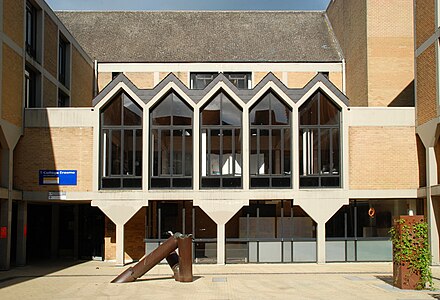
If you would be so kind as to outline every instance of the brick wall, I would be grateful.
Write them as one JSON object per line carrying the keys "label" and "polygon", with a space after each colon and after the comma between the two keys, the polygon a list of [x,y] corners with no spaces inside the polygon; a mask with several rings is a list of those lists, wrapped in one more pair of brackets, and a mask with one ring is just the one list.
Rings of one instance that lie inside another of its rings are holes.
{"label": "brick wall", "polygon": [[45,13],[44,24],[44,66],[47,71],[53,76],[57,78],[57,66],[58,58],[57,60],[58,42],[58,29],[56,24],[52,20],[47,13]]}
{"label": "brick wall", "polygon": [[417,125],[423,124],[437,116],[436,83],[436,65],[435,60],[436,56],[435,51],[435,44],[433,44],[419,56],[417,58],[417,65],[416,69],[417,83],[416,101],[417,113]]}
{"label": "brick wall", "polygon": [[367,81],[368,77],[367,68],[367,24],[366,20],[367,12],[367,6],[366,1],[340,0],[331,3],[327,10],[327,14],[343,52],[346,60],[346,93],[350,101],[350,106],[368,106],[368,90]]}
{"label": "brick wall", "polygon": [[60,186],[59,189],[63,191],[92,191],[93,139],[93,128],[25,128],[24,135],[20,140],[14,151],[14,188],[19,190],[32,191],[52,191],[56,190],[56,186],[39,186],[39,170],[78,170],[77,186]]}
{"label": "brick wall", "polygon": [[[128,79],[130,79],[134,85],[140,89],[152,89],[154,86],[154,73],[152,72],[126,72],[125,74]],[[186,80],[184,83],[186,84]]]}
{"label": "brick wall", "polygon": [[43,85],[43,107],[57,107],[57,86],[55,85],[48,79],[44,76]]}
{"label": "brick wall", "polygon": [[302,88],[318,73],[314,72],[288,72],[287,79],[287,86],[290,88]]}
{"label": "brick wall", "polygon": [[412,0],[369,0],[367,5],[368,65],[368,106],[414,106],[414,89],[413,85],[414,75],[414,51],[413,28],[413,5]]}
{"label": "brick wall", "polygon": [[[146,236],[146,225],[145,220],[146,212],[146,208],[142,207],[124,226],[124,237],[125,259],[139,260],[145,253],[145,245],[144,240]],[[105,220],[105,260],[116,260],[116,226],[110,219],[106,217]]]}
{"label": "brick wall", "polygon": [[110,72],[99,72],[98,75],[98,92],[102,91],[112,80],[112,73]]}
{"label": "brick wall", "polygon": [[[173,72],[173,73],[184,85],[188,85],[188,73],[186,72]],[[159,75],[159,82],[163,80],[168,74],[171,74],[168,72],[160,72]]]}
{"label": "brick wall", "polygon": [[72,45],[72,62],[71,97],[71,106],[76,107],[84,107],[91,106],[93,97],[94,72],[93,68],[80,54],[76,48]]}
{"label": "brick wall", "polygon": [[24,7],[25,1],[13,0],[3,0],[3,30],[19,47],[23,47],[24,41],[24,30],[23,32],[24,24]]}
{"label": "brick wall", "polygon": [[[255,87],[269,72],[254,72],[254,79],[253,86]],[[282,80],[282,72],[271,72],[280,80]]]}
{"label": "brick wall", "polygon": [[420,47],[421,44],[427,40],[430,36],[434,34],[435,30],[435,0],[415,0],[416,33],[415,37],[416,41],[416,48]]}
{"label": "brick wall", "polygon": [[417,147],[414,127],[351,127],[349,130],[349,139],[350,143],[349,147],[350,175],[350,189],[416,189],[419,185]]}
{"label": "brick wall", "polygon": [[2,109],[1,113],[3,119],[17,126],[22,126],[23,90],[24,70],[22,57],[18,55],[15,51],[5,44],[3,44],[3,50],[2,87]]}

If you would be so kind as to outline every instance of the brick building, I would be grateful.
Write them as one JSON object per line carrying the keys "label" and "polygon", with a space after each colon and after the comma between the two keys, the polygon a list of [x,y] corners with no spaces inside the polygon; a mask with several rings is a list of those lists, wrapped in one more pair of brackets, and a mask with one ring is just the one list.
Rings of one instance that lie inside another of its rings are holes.
{"label": "brick building", "polygon": [[[1,226],[4,233],[0,240],[2,267],[25,264],[27,260],[55,257],[101,258],[121,264],[138,259],[155,248],[168,230],[194,234],[194,262],[204,263],[375,261],[391,261],[391,244],[388,233],[394,218],[410,211],[429,216],[433,243],[438,248],[438,234],[435,226],[434,183],[436,115],[431,85],[438,86],[438,81],[424,82],[416,77],[417,101],[414,96],[414,8],[411,0],[362,1],[332,0],[326,11],[239,12],[52,12],[43,1],[21,1],[3,0],[2,66],[1,118]],[[417,48],[417,76],[433,71],[429,60],[419,62],[430,48],[423,42]],[[418,9],[416,4],[415,15],[433,12],[429,9]],[[434,40],[436,26],[423,39]],[[433,262],[439,261],[437,248]]]}

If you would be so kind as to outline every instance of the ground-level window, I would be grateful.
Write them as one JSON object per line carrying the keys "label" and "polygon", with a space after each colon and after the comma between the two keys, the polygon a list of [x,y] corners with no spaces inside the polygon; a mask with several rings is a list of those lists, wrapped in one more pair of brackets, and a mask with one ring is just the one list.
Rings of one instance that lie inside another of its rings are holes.
{"label": "ground-level window", "polygon": [[372,199],[368,200],[350,200],[350,204],[342,207],[326,224],[326,245],[327,261],[392,261],[392,247],[390,239],[389,231],[393,225],[394,220],[399,218],[400,215],[407,215],[411,210],[414,215],[419,214],[423,214],[423,204],[422,200],[416,199]]}
{"label": "ground-level window", "polygon": [[226,225],[226,262],[231,263],[256,262],[316,262],[316,223],[298,206],[293,205],[292,200],[265,200],[263,201],[250,201],[249,206],[244,206]]}
{"label": "ground-level window", "polygon": [[142,187],[142,108],[137,104],[126,94],[122,92],[116,96],[105,106],[101,112],[101,188],[124,189],[138,189]]}
{"label": "ground-level window", "polygon": [[304,104],[301,107],[299,111],[299,158],[300,188],[317,187],[340,187],[341,183],[341,153],[340,149],[341,141],[340,133],[341,111],[324,93],[318,91]]}

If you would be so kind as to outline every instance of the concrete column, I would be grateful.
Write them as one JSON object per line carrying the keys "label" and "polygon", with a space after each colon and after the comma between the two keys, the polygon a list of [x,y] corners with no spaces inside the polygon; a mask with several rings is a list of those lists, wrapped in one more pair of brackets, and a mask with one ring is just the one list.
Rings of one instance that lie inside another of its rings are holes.
{"label": "concrete column", "polygon": [[8,188],[8,199],[1,200],[0,215],[0,229],[4,231],[5,236],[3,237],[0,236],[0,270],[6,270],[10,268],[11,236],[12,214],[12,202],[13,180],[13,150],[9,149],[3,149],[1,152],[2,165],[7,167],[2,169],[7,171],[2,171],[2,185],[7,186]]}
{"label": "concrete column", "polygon": [[79,257],[79,205],[75,203],[74,208],[74,250],[74,259],[78,259]]}
{"label": "concrete column", "polygon": [[119,266],[124,266],[125,262],[125,257],[124,238],[124,224],[116,224],[116,265]]}
{"label": "concrete column", "polygon": [[318,223],[317,224],[317,262],[318,264],[322,264],[326,263],[326,243],[325,236],[326,238],[325,231],[325,222],[320,222]]}
{"label": "concrete column", "polygon": [[52,204],[51,221],[51,258],[57,258],[58,256],[59,240],[59,215],[60,209],[59,204],[54,203]]}
{"label": "concrete column", "polygon": [[10,267],[10,261],[11,239],[12,212],[12,199],[8,199],[4,200],[0,200],[0,228],[5,236],[0,236],[0,270],[8,270]]}
{"label": "concrete column", "polygon": [[225,263],[225,224],[223,223],[221,224],[217,224],[217,264],[220,265],[224,265]]}
{"label": "concrete column", "polygon": [[[244,146],[246,147],[242,147],[242,168],[243,188],[244,190],[248,190],[250,186],[250,154],[249,150],[250,150],[248,146]],[[245,107],[243,115],[243,128],[242,133],[243,145],[250,145],[249,127],[249,109]]]}
{"label": "concrete column", "polygon": [[440,265],[439,235],[439,231],[437,226],[436,213],[431,191],[431,187],[437,184],[438,180],[437,175],[437,164],[436,160],[434,147],[426,147],[427,189],[427,197],[426,201],[427,213],[427,220],[429,227],[429,238],[431,250],[432,260],[432,265]]}
{"label": "concrete column", "polygon": [[21,201],[18,203],[17,220],[17,237],[16,258],[16,262],[17,266],[22,266],[26,265],[26,250],[27,228],[27,201]]}

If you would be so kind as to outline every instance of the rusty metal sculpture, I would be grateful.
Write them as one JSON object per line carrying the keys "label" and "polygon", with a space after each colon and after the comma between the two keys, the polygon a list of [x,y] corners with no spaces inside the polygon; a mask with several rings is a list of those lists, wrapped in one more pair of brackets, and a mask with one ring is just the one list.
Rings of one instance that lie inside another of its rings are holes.
{"label": "rusty metal sculpture", "polygon": [[[134,266],[127,269],[113,280],[110,283],[119,283],[132,282],[142,276],[163,260],[165,258],[173,271],[175,280],[182,282],[193,282],[192,265],[192,240],[191,235],[184,235],[180,233],[175,233],[156,249],[149,254],[145,256]],[[179,249],[180,258],[175,251],[178,247]]]}

